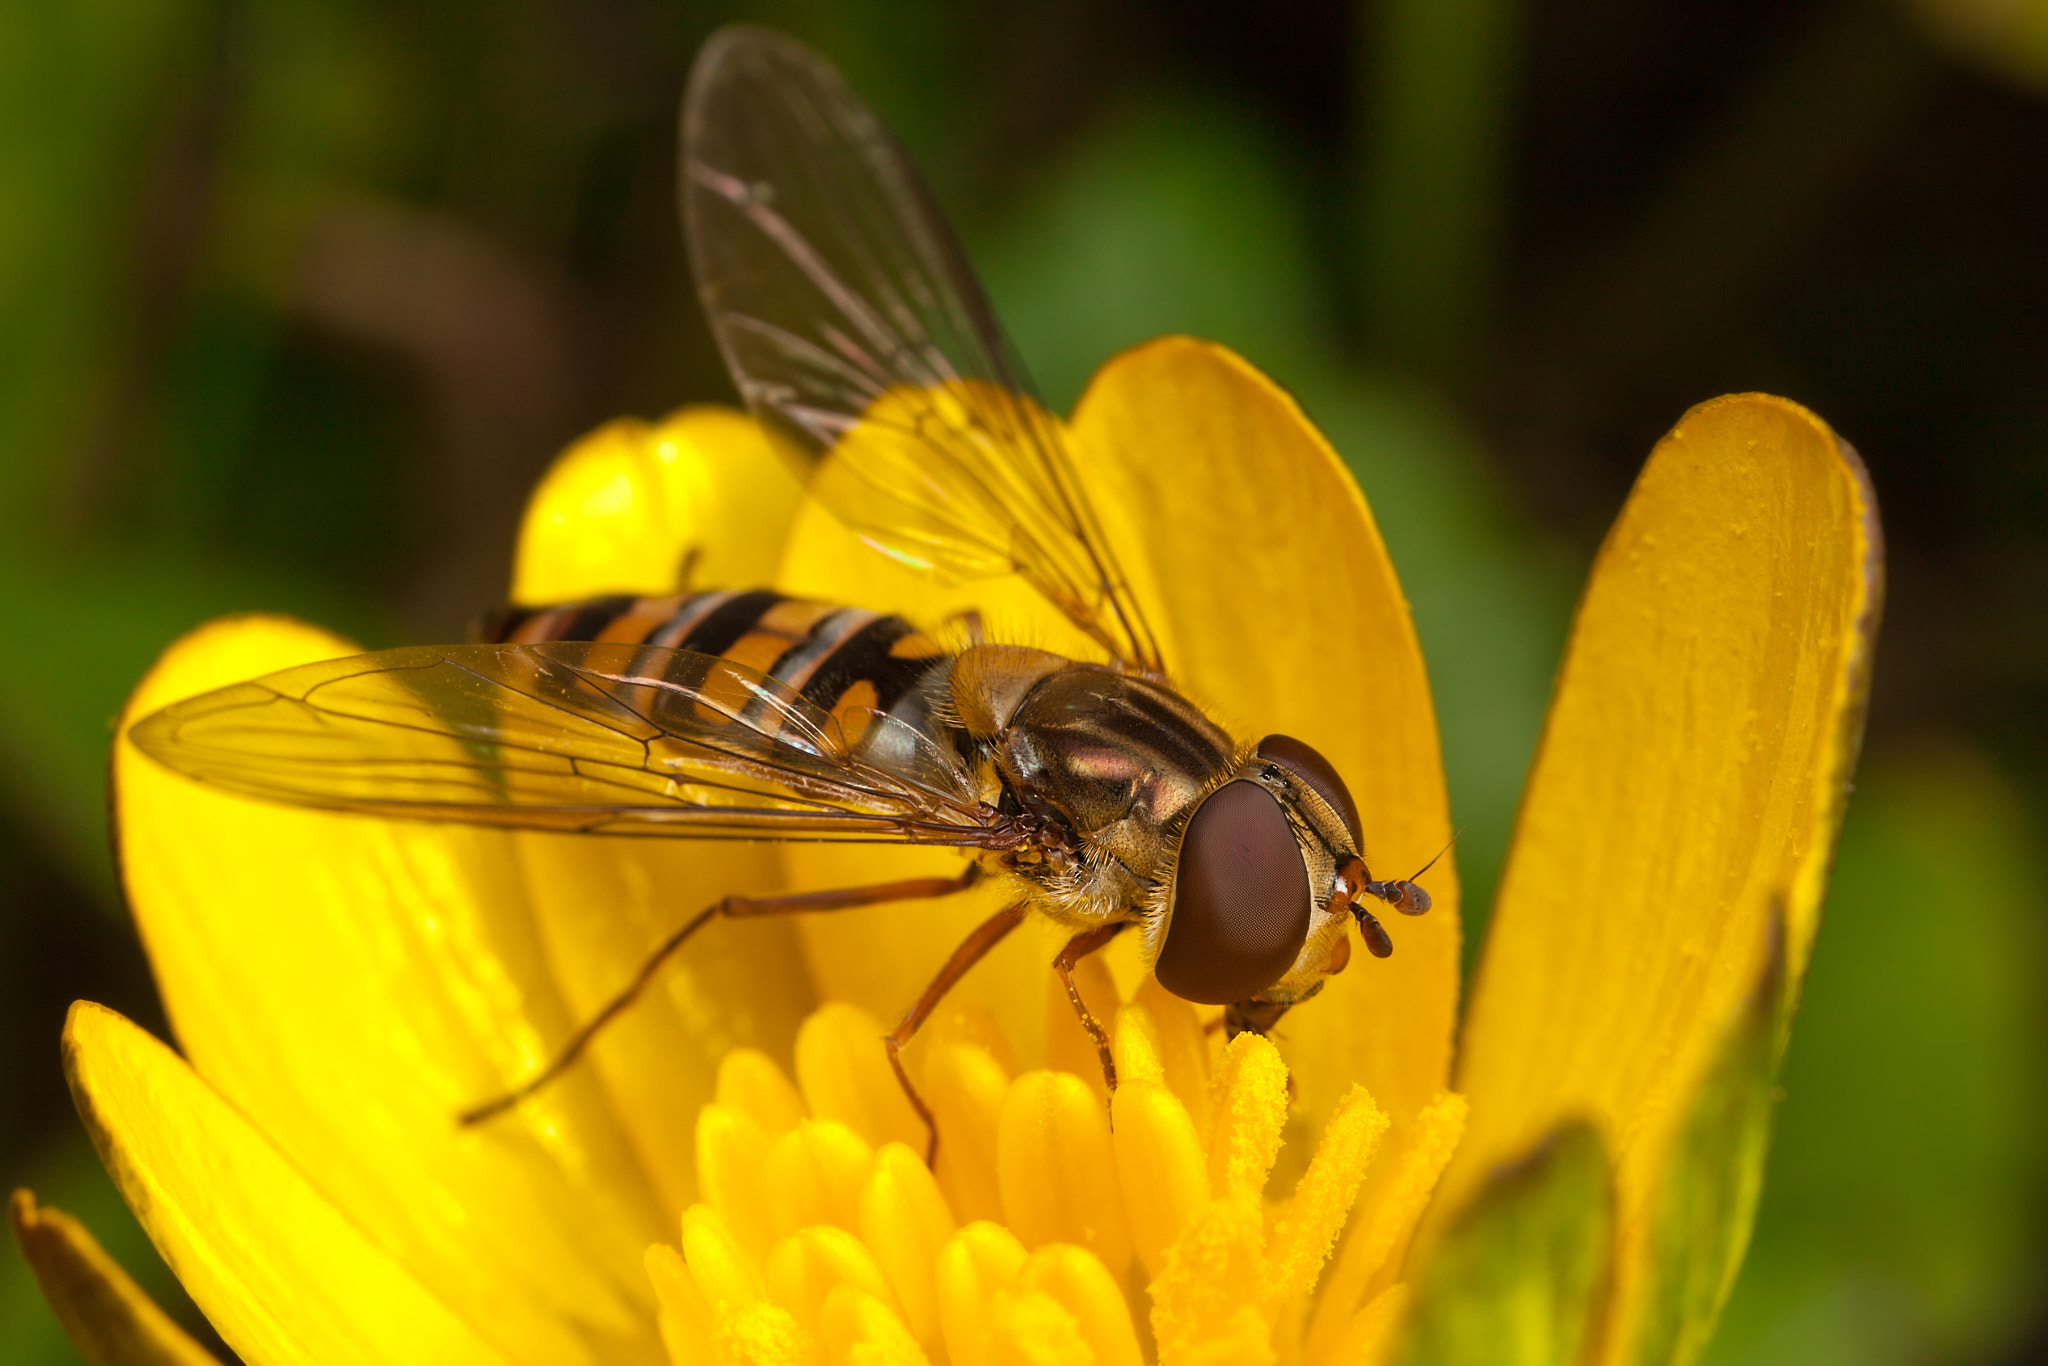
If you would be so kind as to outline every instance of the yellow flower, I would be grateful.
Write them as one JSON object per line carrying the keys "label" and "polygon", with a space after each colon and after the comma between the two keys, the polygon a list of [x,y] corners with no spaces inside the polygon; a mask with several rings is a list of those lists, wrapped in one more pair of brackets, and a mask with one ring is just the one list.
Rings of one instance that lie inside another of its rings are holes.
{"label": "yellow flower", "polygon": [[[1659,446],[1600,556],[1562,670],[1470,1005],[1459,1025],[1456,878],[1449,857],[1429,877],[1436,913],[1402,924],[1391,961],[1361,959],[1267,1040],[1222,1038],[1114,951],[1082,975],[1090,999],[1111,1002],[1122,1084],[1106,1108],[1099,1073],[1046,969],[1055,941],[1017,935],[971,975],[910,1056],[941,1124],[935,1172],[914,1151],[922,1138],[876,1040],[997,892],[786,922],[728,923],[705,935],[569,1077],[493,1124],[461,1130],[453,1115],[530,1073],[683,916],[725,893],[843,885],[958,865],[945,851],[607,841],[368,821],[253,803],[193,786],[116,747],[122,870],[184,1057],[99,1006],[76,1007],[65,1040],[75,1096],[104,1159],[166,1258],[228,1343],[249,1362],[1036,1364],[1691,1361],[1738,1265],[1760,1168],[1769,1083],[1807,955],[1853,754],[1878,596],[1875,514],[1857,462],[1810,413],[1751,395],[1702,404]],[[1428,687],[1404,601],[1364,501],[1335,455],[1283,392],[1221,347],[1169,338],[1117,357],[1097,376],[1069,428],[1101,513],[1187,691],[1247,735],[1283,731],[1314,743],[1350,780],[1377,869],[1419,867],[1451,833]],[[614,423],[563,456],[528,513],[514,591],[524,601],[669,588],[687,547],[699,582],[774,585],[937,622],[973,603],[996,636],[1088,653],[1021,585],[941,591],[870,551],[801,496],[747,418],[690,410],[657,427]],[[77,1227],[20,1197],[15,1221],[60,1311],[112,1361],[194,1359]],[[171,648],[131,702],[130,718],[197,691],[350,649],[310,626],[244,617],[212,624]]]}

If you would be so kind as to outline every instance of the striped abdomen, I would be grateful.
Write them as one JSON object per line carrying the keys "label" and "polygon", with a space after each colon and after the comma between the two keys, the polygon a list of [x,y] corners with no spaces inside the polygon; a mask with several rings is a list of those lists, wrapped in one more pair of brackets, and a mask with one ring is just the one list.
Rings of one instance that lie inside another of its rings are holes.
{"label": "striped abdomen", "polygon": [[836,717],[856,709],[893,712],[927,673],[950,658],[946,651],[903,619],[866,610],[799,600],[764,590],[744,592],[723,591],[650,598],[615,595],[539,609],[504,608],[485,623],[480,636],[489,643],[531,644],[549,641],[605,641],[675,648],[723,658],[765,673],[801,693],[807,701]]}

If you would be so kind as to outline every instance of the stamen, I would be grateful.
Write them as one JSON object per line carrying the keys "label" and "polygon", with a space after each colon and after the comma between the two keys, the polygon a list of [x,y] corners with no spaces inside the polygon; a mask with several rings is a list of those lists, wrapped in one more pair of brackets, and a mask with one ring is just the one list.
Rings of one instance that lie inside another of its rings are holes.
{"label": "stamen", "polygon": [[953,1218],[931,1172],[913,1150],[901,1144],[888,1144],[877,1154],[874,1169],[859,1199],[860,1234],[883,1267],[911,1333],[930,1352],[942,1342],[934,1276],[939,1255],[956,1231]]}
{"label": "stamen", "polygon": [[1168,992],[1149,974],[1139,989],[1132,1004],[1143,1007],[1154,1028],[1157,1051],[1164,1070],[1164,1081],[1187,1109],[1198,1133],[1206,1137],[1211,1126],[1210,1079],[1211,1043],[1193,1006]]}
{"label": "stamen", "polygon": [[1273,1044],[1263,1036],[1244,1032],[1228,1043],[1215,1087],[1215,1129],[1208,1144],[1211,1193],[1220,1200],[1256,1195],[1262,1189],[1278,1153],[1286,1112],[1286,1070]]}
{"label": "stamen", "polygon": [[926,1354],[905,1329],[902,1322],[880,1298],[849,1284],[840,1284],[827,1297],[821,1310],[819,1333],[826,1362],[863,1366],[928,1366]]}
{"label": "stamen", "polygon": [[648,1248],[643,1261],[656,1294],[661,1338],[672,1362],[708,1360],[711,1356],[712,1321],[710,1311],[698,1290],[680,1253],[668,1244],[655,1244]]}
{"label": "stamen", "polygon": [[1255,1195],[1212,1200],[1172,1249],[1166,1267],[1151,1285],[1152,1323],[1162,1362],[1271,1362],[1270,1327],[1253,1301],[1264,1279],[1261,1251],[1264,1233],[1263,1214]]}
{"label": "stamen", "polygon": [[942,1326],[951,1366],[991,1366],[997,1299],[1017,1282],[1030,1256],[1013,1234],[998,1224],[985,1221],[968,1224],[943,1248],[938,1261],[936,1288]]}
{"label": "stamen", "polygon": [[1416,1117],[1386,1179],[1378,1184],[1373,1198],[1352,1228],[1326,1281],[1308,1331],[1304,1356],[1309,1362],[1358,1360],[1336,1348],[1354,1312],[1380,1294],[1392,1277],[1404,1246],[1463,1135],[1468,1108],[1462,1095],[1440,1092]]}
{"label": "stamen", "polygon": [[1029,1247],[1065,1241],[1088,1247],[1117,1275],[1130,1261],[1131,1249],[1109,1124],[1102,1101],[1087,1083],[1073,1073],[1042,1071],[1028,1072],[1011,1085],[999,1122],[998,1173],[1006,1223]]}
{"label": "stamen", "polygon": [[948,1038],[942,1034],[932,1040],[925,1059],[922,1092],[935,1117],[941,1138],[935,1175],[951,1209],[964,1220],[1001,1219],[1002,1205],[997,1169],[998,1132],[1002,1107],[1012,1079],[1009,1072],[989,1049],[961,1038]]}
{"label": "stamen", "polygon": [[772,1215],[765,1187],[768,1174],[763,1158],[770,1141],[763,1127],[750,1115],[726,1104],[713,1103],[700,1110],[695,1137],[700,1196],[736,1233],[751,1258],[764,1256],[776,1221]]}
{"label": "stamen", "polygon": [[[1400,1256],[1462,1127],[1463,1101],[1443,1095],[1398,1133],[1397,1157],[1359,1219],[1350,1215],[1390,1120],[1360,1087],[1328,1119],[1298,1187],[1284,1200],[1266,1190],[1290,1108],[1288,1073],[1272,1041],[1247,1032],[1225,1045],[1205,1034],[1194,1008],[1148,983],[1122,1008],[1106,971],[1087,987],[1111,1038],[1121,1083],[1108,1106],[1092,1084],[1102,1073],[1092,1047],[1071,1049],[1078,1072],[1044,1068],[1014,1076],[1007,1043],[986,1013],[964,1006],[931,1021],[917,1078],[942,1134],[936,1172],[921,1160],[923,1133],[888,1067],[876,1021],[849,1005],[821,1008],[798,1031],[795,1086],[767,1055],[738,1049],[721,1062],[715,1099],[701,1110],[695,1139],[702,1202],[683,1214],[678,1247],[654,1246],[645,1257],[663,1341],[674,1366],[1145,1366],[1139,1314],[1147,1315],[1160,1366],[1289,1361],[1318,1366],[1383,1350],[1400,1317]],[[1353,1228],[1330,1275],[1321,1274],[1347,1221]]]}
{"label": "stamen", "polygon": [[842,1286],[853,1286],[883,1301],[893,1316],[897,1311],[893,1289],[865,1243],[844,1229],[815,1224],[783,1239],[768,1254],[768,1297],[789,1311],[803,1331],[815,1335],[827,1296]]}
{"label": "stamen", "polygon": [[851,1285],[884,1301],[895,1314],[895,1298],[878,1263],[862,1241],[844,1229],[827,1225],[808,1226],[775,1244],[766,1261],[766,1286],[771,1299],[788,1309],[805,1332],[815,1334],[827,1296],[843,1285]]}
{"label": "stamen", "polygon": [[846,1125],[828,1120],[806,1120],[778,1139],[766,1150],[764,1187],[770,1223],[775,1236],[785,1236],[813,1224],[829,1224],[850,1231],[858,1228],[858,1200],[873,1165],[873,1149]]}
{"label": "stamen", "polygon": [[885,1030],[873,1017],[853,1005],[833,1002],[813,1013],[799,1029],[795,1051],[797,1083],[813,1116],[841,1121],[873,1145],[900,1140],[922,1151],[929,1135],[888,1066],[887,1055],[876,1044]]}
{"label": "stamen", "polygon": [[1027,1292],[1042,1293],[1057,1303],[1071,1315],[1083,1340],[1092,1348],[1094,1366],[1143,1366],[1141,1353],[1124,1293],[1101,1261],[1075,1246],[1055,1244],[1038,1249],[1018,1279]]}
{"label": "stamen", "polygon": [[1391,1122],[1362,1086],[1354,1086],[1333,1114],[1285,1216],[1275,1228],[1269,1258],[1266,1304],[1270,1311],[1289,1295],[1306,1293],[1326,1261],[1352,1205],[1376,1146]]}
{"label": "stamen", "polygon": [[1116,1027],[1117,1059],[1121,1081],[1113,1100],[1114,1145],[1135,1252],[1148,1275],[1156,1276],[1164,1267],[1166,1252],[1210,1196],[1207,1158],[1188,1110],[1166,1085],[1157,1047],[1157,1030],[1144,1006],[1133,1004],[1119,1013]]}
{"label": "stamen", "polygon": [[780,1069],[766,1054],[751,1048],[735,1048],[721,1058],[716,1081],[716,1098],[719,1103],[748,1114],[771,1136],[786,1132],[805,1116],[804,1100]]}
{"label": "stamen", "polygon": [[1409,1288],[1404,1282],[1389,1286],[1352,1317],[1338,1340],[1331,1360],[1344,1362],[1376,1362],[1384,1359],[1409,1299]]}

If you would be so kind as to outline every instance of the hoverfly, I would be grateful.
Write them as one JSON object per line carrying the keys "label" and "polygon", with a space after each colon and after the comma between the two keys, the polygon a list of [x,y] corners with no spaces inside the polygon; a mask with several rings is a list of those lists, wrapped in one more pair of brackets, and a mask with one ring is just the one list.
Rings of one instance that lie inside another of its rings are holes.
{"label": "hoverfly", "polygon": [[1017,896],[966,938],[884,1042],[913,1106],[932,1123],[898,1056],[950,987],[1033,911],[1072,931],[1054,965],[1114,1087],[1110,1042],[1073,981],[1076,963],[1134,925],[1161,986],[1189,1001],[1224,1006],[1227,1029],[1264,1032],[1350,960],[1349,922],[1379,958],[1392,946],[1365,898],[1415,916],[1431,904],[1413,878],[1379,882],[1367,870],[1357,807],[1333,766],[1306,743],[1280,734],[1241,744],[1183,697],[1089,504],[1057,423],[1037,402],[955,240],[903,150],[832,66],[791,39],[747,27],[716,34],[694,66],[683,106],[680,196],[698,289],[737,389],[820,501],[872,545],[900,562],[959,580],[1018,574],[1107,654],[1101,663],[978,638],[950,652],[902,618],[753,590],[610,598],[499,613],[479,643],[391,650],[289,670],[186,700],[142,720],[130,732],[140,749],[185,776],[255,798],[366,815],[564,832],[704,839],[854,841],[954,846],[975,855],[960,877],[724,900],[690,917],[542,1072],[464,1116],[472,1122],[505,1109],[557,1076],[693,935],[714,919],[839,909],[957,892],[985,875],[1007,880]]}

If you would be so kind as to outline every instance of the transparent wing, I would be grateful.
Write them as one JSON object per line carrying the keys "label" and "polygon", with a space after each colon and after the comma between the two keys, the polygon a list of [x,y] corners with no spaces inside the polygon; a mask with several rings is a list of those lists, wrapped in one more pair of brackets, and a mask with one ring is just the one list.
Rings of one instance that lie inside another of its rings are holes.
{"label": "transparent wing", "polygon": [[781,35],[744,27],[723,29],[706,45],[693,70],[683,111],[681,197],[699,293],[739,390],[754,412],[809,476],[812,492],[856,532],[898,561],[957,581],[1019,573],[1082,630],[1128,664],[1160,672],[1158,646],[1083,494],[1056,420],[1036,401],[975,277],[909,159],[880,120],[824,59]]}
{"label": "transparent wing", "polygon": [[130,730],[137,747],[181,774],[252,797],[370,815],[547,830],[707,838],[788,839],[986,845],[993,815],[974,799],[970,777],[960,758],[914,727],[876,711],[854,711],[834,718],[764,674],[707,654],[619,643],[555,642],[536,645],[470,645],[406,648],[304,666],[188,699],[147,717]]}

